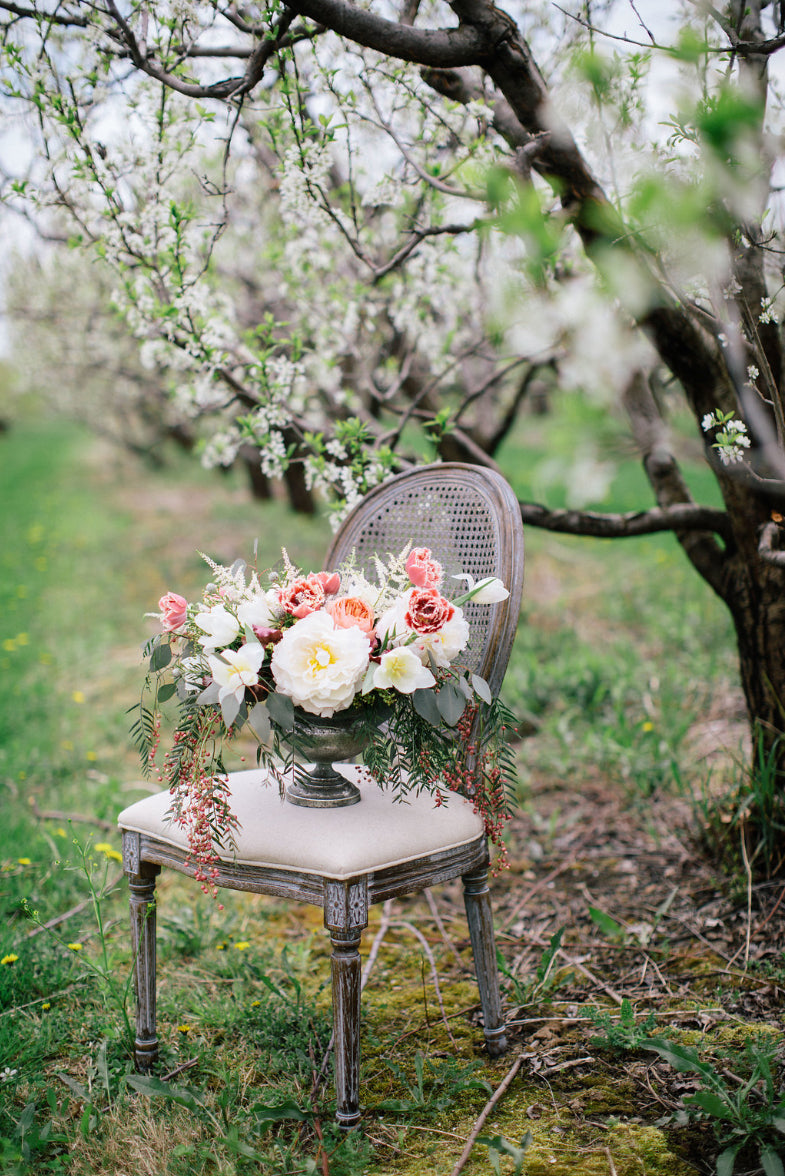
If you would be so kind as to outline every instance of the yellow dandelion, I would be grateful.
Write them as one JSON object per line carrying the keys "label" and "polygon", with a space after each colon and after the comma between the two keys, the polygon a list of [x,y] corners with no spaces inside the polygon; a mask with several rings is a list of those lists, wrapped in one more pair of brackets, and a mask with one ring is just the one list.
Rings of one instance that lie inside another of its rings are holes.
{"label": "yellow dandelion", "polygon": [[642,724],[642,731],[646,732],[650,732],[654,730],[654,723],[648,720]]}
{"label": "yellow dandelion", "polygon": [[38,659],[39,664],[44,665],[51,665],[54,659],[50,653],[44,651],[39,654]]}
{"label": "yellow dandelion", "polygon": [[9,652],[14,652],[17,648],[15,640],[11,638],[3,640],[3,647],[4,651]]}
{"label": "yellow dandelion", "polygon": [[239,941],[234,944],[235,949],[239,951],[245,951],[250,947],[250,943],[247,941]]}
{"label": "yellow dandelion", "polygon": [[42,1007],[41,1005],[43,1011],[48,1011],[51,1007],[51,1003],[47,1001],[42,1003]]}
{"label": "yellow dandelion", "polygon": [[29,635],[26,631],[21,633],[16,636],[16,641],[19,646],[27,646],[29,643]]}
{"label": "yellow dandelion", "polygon": [[74,952],[78,952],[83,949],[83,945],[78,942],[72,942],[67,944],[67,949]]}
{"label": "yellow dandelion", "polygon": [[10,965],[16,962],[19,958],[17,954],[11,953],[4,956],[0,960],[0,966]]}
{"label": "yellow dandelion", "polygon": [[18,864],[24,866],[28,866],[32,864],[30,858],[26,857],[20,857],[16,860]]}
{"label": "yellow dandelion", "polygon": [[216,950],[221,951],[226,950],[228,945],[225,943],[220,943],[216,945]]}
{"label": "yellow dandelion", "polygon": [[54,830],[55,835],[63,838],[67,837],[67,833],[65,829],[61,827],[59,827]]}
{"label": "yellow dandelion", "polygon": [[178,1032],[186,1034],[192,1030],[192,1028],[189,1024],[185,1023],[178,1026]]}
{"label": "yellow dandelion", "polygon": [[75,703],[79,704],[83,704],[86,700],[85,695],[81,690],[76,690],[72,692],[72,699]]}
{"label": "yellow dandelion", "polygon": [[94,750],[89,750],[86,754],[86,759],[91,762],[95,762],[98,758],[97,754]]}
{"label": "yellow dandelion", "polygon": [[253,1008],[258,1007],[261,1005],[261,1001],[257,999],[257,1000],[252,1001],[250,1007]]}
{"label": "yellow dandelion", "polygon": [[98,852],[102,853],[107,859],[122,862],[122,854],[115,849],[111,844],[103,842],[95,844],[94,849]]}

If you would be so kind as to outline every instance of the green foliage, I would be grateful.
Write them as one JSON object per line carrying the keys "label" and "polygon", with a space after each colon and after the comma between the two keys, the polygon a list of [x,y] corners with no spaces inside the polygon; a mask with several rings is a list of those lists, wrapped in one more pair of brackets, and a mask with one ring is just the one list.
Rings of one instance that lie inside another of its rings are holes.
{"label": "green foliage", "polygon": [[497,964],[500,974],[508,983],[508,992],[511,999],[520,1007],[527,1007],[547,999],[571,979],[573,974],[570,969],[560,971],[555,968],[555,960],[560,947],[564,932],[563,926],[552,935],[548,946],[543,952],[533,978],[522,982],[508,967],[499,949],[497,948]]}
{"label": "green foliage", "polygon": [[696,1092],[684,1098],[685,1118],[710,1122],[721,1147],[716,1166],[717,1176],[731,1176],[743,1149],[756,1149],[765,1176],[783,1176],[782,1151],[785,1132],[785,1090],[781,1072],[782,1060],[771,1036],[756,1036],[746,1043],[743,1053],[723,1051],[717,1064],[699,1054],[697,1049],[654,1037],[644,1044],[680,1073],[697,1075],[701,1084]]}
{"label": "green foliage", "polygon": [[414,1057],[414,1075],[410,1074],[407,1068],[390,1059],[385,1059],[385,1064],[394,1075],[398,1084],[407,1091],[408,1098],[385,1099],[376,1109],[406,1114],[415,1112],[433,1114],[444,1112],[466,1091],[481,1090],[491,1094],[491,1088],[486,1080],[476,1077],[476,1072],[483,1064],[479,1062],[461,1064],[452,1060],[431,1060],[419,1049]]}
{"label": "green foliage", "polygon": [[599,1048],[618,1054],[637,1052],[647,1047],[656,1027],[656,1019],[653,1013],[649,1013],[642,1021],[638,1020],[629,999],[624,998],[621,1003],[618,1017],[614,1017],[607,1011],[592,1007],[588,1007],[582,1010],[602,1033],[591,1036],[591,1043]]}
{"label": "green foliage", "polygon": [[485,1145],[488,1149],[490,1163],[495,1176],[501,1176],[501,1156],[510,1157],[514,1165],[509,1176],[521,1176],[526,1154],[532,1140],[531,1132],[527,1132],[516,1146],[503,1136],[499,1135],[491,1137],[487,1136],[479,1136],[477,1142]]}

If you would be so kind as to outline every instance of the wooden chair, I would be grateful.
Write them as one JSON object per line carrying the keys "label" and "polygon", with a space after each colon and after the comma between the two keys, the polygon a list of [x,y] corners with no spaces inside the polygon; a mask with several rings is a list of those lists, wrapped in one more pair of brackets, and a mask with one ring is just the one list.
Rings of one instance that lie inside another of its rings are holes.
{"label": "wooden chair", "polygon": [[[467,801],[457,795],[439,809],[427,793],[398,804],[383,789],[363,781],[362,769],[347,765],[340,769],[362,789],[362,802],[345,808],[315,809],[280,802],[276,787],[265,787],[258,770],[234,773],[229,776],[232,808],[240,820],[235,849],[218,862],[217,886],[275,895],[322,906],[331,945],[337,1121],[348,1129],[359,1121],[361,931],[367,926],[369,905],[461,876],[481,1003],[487,1050],[494,1056],[506,1050],[487,877],[489,860],[482,821]],[[375,553],[399,552],[408,542],[429,547],[448,573],[467,572],[475,577],[498,576],[510,588],[509,600],[493,606],[468,605],[464,611],[470,628],[469,666],[499,692],[518,620],[523,574],[523,537],[519,507],[509,485],[493,471],[457,463],[444,463],[401,474],[368,494],[344,522],[328,552],[324,566],[331,570],[354,551],[361,566]],[[191,875],[184,832],[165,819],[170,795],[165,791],[135,803],[120,814],[124,868],[129,880],[137,1005],[135,1057],[139,1070],[149,1070],[157,1059],[155,954],[155,883],[162,866]]]}

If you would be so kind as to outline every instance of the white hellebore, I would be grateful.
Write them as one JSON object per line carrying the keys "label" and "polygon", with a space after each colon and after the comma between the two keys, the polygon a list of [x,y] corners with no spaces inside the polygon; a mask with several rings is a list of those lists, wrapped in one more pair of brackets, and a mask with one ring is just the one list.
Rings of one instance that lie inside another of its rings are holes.
{"label": "white hellebore", "polygon": [[310,614],[285,631],[272,656],[271,669],[279,691],[291,698],[295,705],[312,714],[329,717],[351,705],[368,667],[370,644],[369,637],[357,627],[337,628],[328,613],[321,610]]}
{"label": "white hellebore", "polygon": [[230,645],[239,634],[240,626],[237,619],[221,605],[217,604],[207,611],[198,613],[195,619],[196,625],[205,632],[206,636],[199,639],[201,645],[208,651],[220,646]]}
{"label": "white hellebore", "polygon": [[260,593],[243,602],[238,608],[237,615],[240,624],[244,627],[274,628],[278,624],[273,612],[271,596],[277,601],[277,594],[271,593]]}
{"label": "white hellebore", "polygon": [[237,651],[225,650],[220,658],[210,654],[208,660],[214,681],[219,685],[219,702],[223,702],[230,695],[234,696],[238,703],[242,702],[246,686],[252,686],[258,684],[258,675],[265,653],[263,646],[257,642],[248,642]]}
{"label": "white hellebore", "polygon": [[432,659],[438,667],[447,668],[457,656],[468,644],[470,633],[469,627],[460,608],[455,606],[453,617],[442,626],[437,632],[428,634],[416,634],[413,641],[406,647],[413,650],[424,664]]}
{"label": "white hellebore", "polygon": [[496,577],[487,577],[475,582],[473,577],[467,573],[452,577],[461,580],[465,580],[467,584],[467,595],[472,602],[489,605],[501,602],[509,597],[509,592],[501,580]]}
{"label": "white hellebore", "polygon": [[410,694],[417,690],[435,685],[435,678],[412,649],[404,645],[387,651],[383,653],[373,675],[373,688],[380,689],[394,688],[402,693]]}

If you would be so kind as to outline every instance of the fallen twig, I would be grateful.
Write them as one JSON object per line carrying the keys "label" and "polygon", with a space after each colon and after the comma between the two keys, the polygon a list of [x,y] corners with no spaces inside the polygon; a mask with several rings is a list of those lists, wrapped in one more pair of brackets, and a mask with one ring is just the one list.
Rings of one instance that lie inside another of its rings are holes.
{"label": "fallen twig", "polygon": [[525,1056],[522,1052],[516,1059],[500,1085],[482,1110],[468,1138],[465,1146],[456,1164],[451,1172],[451,1176],[458,1176],[467,1162],[474,1144],[486,1120],[511,1084],[523,1062]]}
{"label": "fallen twig", "polygon": [[438,973],[433,954],[425,938],[415,926],[405,921],[395,921],[395,925],[404,927],[411,931],[419,940],[430,964],[433,982],[443,1021],[451,1042],[457,1049],[457,1045],[450,1029],[438,979]]}
{"label": "fallen twig", "polygon": [[68,823],[72,822],[90,824],[111,832],[117,832],[117,823],[90,815],[86,815],[75,813],[68,813],[55,810],[40,810],[34,798],[30,798],[30,804],[31,810],[38,819],[58,821]]}
{"label": "fallen twig", "polygon": [[463,971],[467,971],[467,965],[461,958],[454,943],[447,934],[444,924],[430,889],[426,889],[424,892],[429,909],[438,928],[444,943],[455,959],[459,967]]}
{"label": "fallen twig", "polygon": [[191,1068],[198,1063],[199,1057],[197,1056],[181,1064],[177,1067],[161,1077],[161,1081],[168,1081],[175,1077],[184,1071]]}
{"label": "fallen twig", "polygon": [[[32,931],[28,932],[25,938],[28,940],[45,931],[51,930],[73,917],[92,904],[93,898],[88,898],[65,912],[49,920],[44,924],[37,925]],[[123,872],[119,871],[104,887],[102,893],[106,894],[114,888],[123,878]]]}

